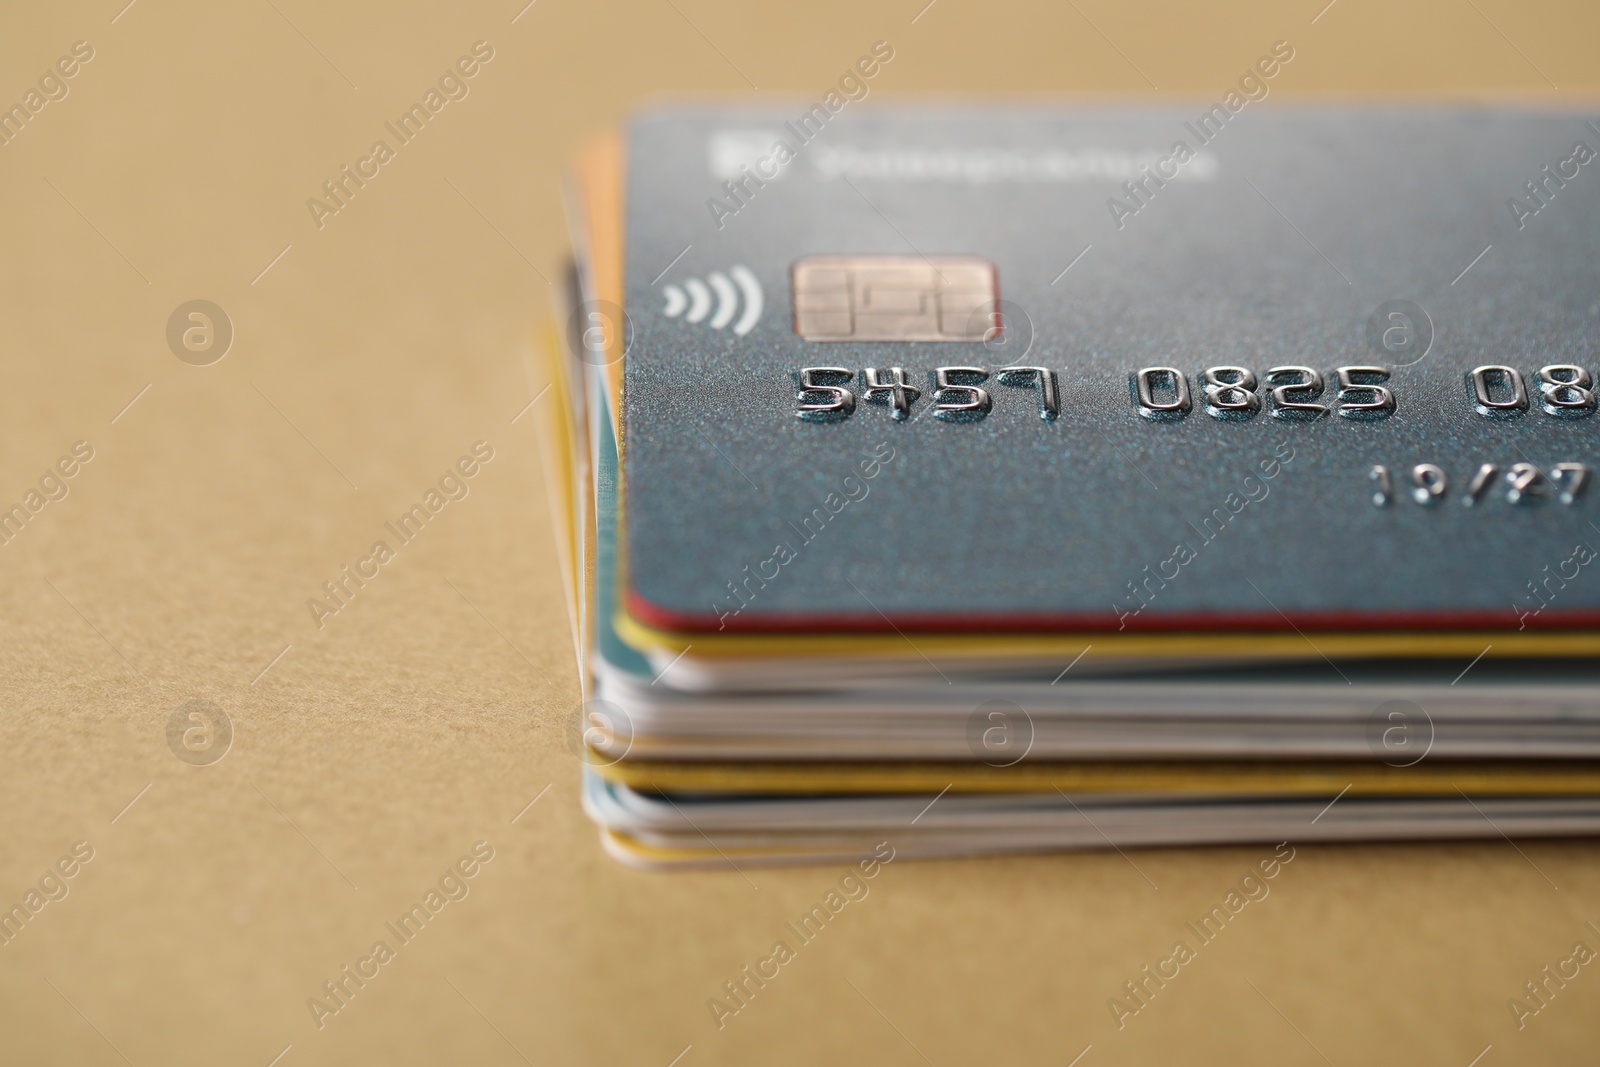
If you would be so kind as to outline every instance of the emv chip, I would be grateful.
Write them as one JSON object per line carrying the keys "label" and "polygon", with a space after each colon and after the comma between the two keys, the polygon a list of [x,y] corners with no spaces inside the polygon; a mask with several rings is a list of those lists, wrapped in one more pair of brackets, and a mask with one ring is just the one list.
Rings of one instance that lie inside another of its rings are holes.
{"label": "emv chip", "polygon": [[791,273],[795,333],[806,341],[984,341],[1000,328],[997,272],[993,263],[979,256],[810,256],[795,261]]}

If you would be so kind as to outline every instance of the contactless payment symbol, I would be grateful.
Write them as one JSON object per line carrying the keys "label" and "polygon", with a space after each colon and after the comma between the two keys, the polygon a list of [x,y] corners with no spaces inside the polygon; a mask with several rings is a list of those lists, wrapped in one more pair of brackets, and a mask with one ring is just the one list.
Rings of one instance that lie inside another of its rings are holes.
{"label": "contactless payment symbol", "polygon": [[745,336],[758,323],[764,307],[763,291],[753,272],[742,265],[734,265],[726,273],[712,270],[705,279],[689,278],[682,285],[670,284],[663,287],[666,303],[663,312],[668,318],[682,317],[684,322],[722,330],[730,326],[736,336]]}

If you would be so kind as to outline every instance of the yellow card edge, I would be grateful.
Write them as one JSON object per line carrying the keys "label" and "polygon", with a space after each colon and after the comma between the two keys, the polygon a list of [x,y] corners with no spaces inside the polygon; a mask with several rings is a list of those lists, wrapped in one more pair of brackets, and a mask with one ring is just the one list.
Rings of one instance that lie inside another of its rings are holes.
{"label": "yellow card edge", "polygon": [[815,763],[630,761],[603,764],[604,756],[589,752],[590,767],[604,779],[639,791],[706,792],[787,795],[819,794],[976,793],[1158,793],[1257,796],[1333,796],[1342,792],[1387,796],[1559,796],[1600,794],[1600,762],[1519,761],[1506,763],[1432,761],[1404,767],[1346,761],[1292,762],[1195,761],[1171,762],[1021,763],[1007,767],[942,763]]}
{"label": "yellow card edge", "polygon": [[[695,658],[785,658],[826,654],[843,658],[914,657],[919,649],[957,658],[1011,659],[1072,657],[1092,644],[1096,658],[1169,659],[1222,655],[1271,659],[1343,656],[1385,658],[1477,656],[1491,646],[1497,656],[1548,657],[1600,654],[1600,633],[1576,631],[1465,631],[1460,633],[1396,631],[1281,633],[1211,633],[1181,632],[1132,634],[1089,632],[1050,634],[916,633],[914,647],[900,634],[858,633],[795,633],[725,634],[662,630],[637,621],[621,603],[614,605],[613,625],[621,640],[642,652],[679,652],[693,644]],[[619,585],[622,578],[619,549]]]}

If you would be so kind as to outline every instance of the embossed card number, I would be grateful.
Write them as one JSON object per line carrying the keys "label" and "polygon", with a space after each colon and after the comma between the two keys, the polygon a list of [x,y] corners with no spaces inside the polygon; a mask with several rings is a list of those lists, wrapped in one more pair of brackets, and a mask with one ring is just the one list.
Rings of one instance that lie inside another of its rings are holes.
{"label": "embossed card number", "polygon": [[[984,419],[992,409],[992,398],[987,383],[1038,390],[1041,419],[1054,420],[1060,413],[1059,385],[1056,373],[1048,368],[1033,366],[1006,367],[992,374],[983,367],[967,366],[938,367],[932,372],[933,408],[936,419],[970,422]],[[804,421],[833,422],[847,418],[855,412],[857,372],[846,367],[812,367],[799,370],[796,415]],[[894,420],[908,419],[913,405],[924,393],[911,383],[903,367],[865,368],[859,374],[861,397],[870,403],[887,405]]]}
{"label": "embossed card number", "polygon": [[[1266,370],[1259,381],[1266,384],[1267,402],[1265,406],[1272,416],[1287,419],[1317,419],[1329,413],[1330,406],[1319,401],[1327,389],[1321,372],[1306,366],[1281,366]],[[1225,365],[1206,368],[1197,379],[1206,414],[1224,421],[1253,418],[1264,407],[1256,372],[1246,367]],[[1384,384],[1390,375],[1386,367],[1360,365],[1335,368],[1337,394],[1334,407],[1342,417],[1354,419],[1379,419],[1392,414],[1397,406],[1392,391]],[[1147,367],[1136,372],[1131,378],[1132,396],[1141,416],[1160,421],[1184,418],[1194,407],[1187,377],[1174,367]]]}
{"label": "embossed card number", "polygon": [[[1311,422],[1334,412],[1350,420],[1377,421],[1393,416],[1398,406],[1389,368],[1373,365],[1351,365],[1332,368],[1332,394],[1321,370],[1295,364],[1269,368],[1259,375],[1247,366],[1221,365],[1206,368],[1193,379],[1177,368],[1157,366],[1140,369],[1129,376],[1130,397],[1138,414],[1153,421],[1176,421],[1191,415],[1198,402],[1208,416],[1225,421],[1248,420],[1265,411],[1273,418]],[[1480,365],[1465,376],[1466,391],[1472,410],[1490,419],[1516,418],[1534,409],[1556,418],[1583,418],[1597,411],[1596,377],[1586,368],[1571,363],[1541,366],[1532,376],[1532,389],[1520,370],[1506,365]],[[924,390],[914,385],[903,367],[876,368],[810,367],[798,371],[797,417],[810,421],[836,421],[854,414],[859,373],[860,396],[868,402],[885,405],[896,420],[907,419]],[[992,373],[979,366],[944,366],[933,369],[930,382],[935,416],[950,421],[980,421],[993,409],[987,382],[1038,390],[1041,418],[1052,421],[1061,414],[1060,385],[1056,371],[1041,366],[1009,366]]]}

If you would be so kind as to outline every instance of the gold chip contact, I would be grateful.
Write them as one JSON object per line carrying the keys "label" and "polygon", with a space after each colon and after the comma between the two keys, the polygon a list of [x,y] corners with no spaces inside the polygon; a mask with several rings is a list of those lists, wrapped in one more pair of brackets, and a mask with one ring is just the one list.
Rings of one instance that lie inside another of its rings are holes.
{"label": "gold chip contact", "polygon": [[795,333],[806,341],[895,341],[982,342],[1000,329],[997,270],[992,262],[976,256],[934,256],[852,255],[804,257],[793,264],[791,275]]}

